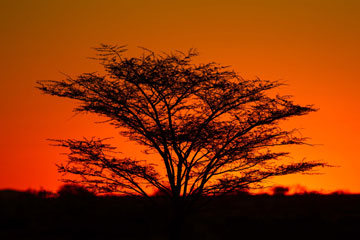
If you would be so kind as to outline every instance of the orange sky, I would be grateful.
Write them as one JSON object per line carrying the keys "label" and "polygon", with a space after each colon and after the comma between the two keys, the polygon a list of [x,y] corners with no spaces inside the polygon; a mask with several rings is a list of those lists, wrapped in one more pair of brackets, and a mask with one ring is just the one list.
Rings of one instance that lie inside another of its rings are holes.
{"label": "orange sky", "polygon": [[[74,101],[43,95],[34,88],[36,80],[50,79],[61,80],[61,71],[73,76],[101,69],[97,62],[86,58],[95,54],[90,48],[102,43],[129,44],[129,54],[140,52],[135,47],[142,46],[158,51],[186,50],[194,46],[200,53],[199,62],[215,61],[224,65],[230,65],[244,77],[252,78],[256,76],[264,79],[285,80],[289,85],[278,90],[283,94],[292,94],[297,102],[315,104],[321,111],[287,122],[286,126],[303,128],[302,135],[311,137],[311,143],[322,144],[315,147],[293,147],[292,155],[295,159],[324,160],[330,164],[340,166],[335,168],[321,169],[322,175],[296,175],[273,179],[274,184],[290,185],[301,184],[312,190],[334,191],[339,189],[360,192],[359,129],[360,113],[360,81],[358,71],[360,64],[360,1],[356,0],[282,0],[223,0],[219,1],[203,0],[162,1],[128,0],[71,1],[65,0],[18,0],[1,0],[0,5],[0,66],[1,70],[0,89],[0,188],[35,189],[42,188],[56,190],[60,184],[55,164],[65,157],[59,155],[60,149],[48,146],[47,138],[76,138],[96,136],[105,137],[116,136],[116,132],[109,126],[92,123],[96,120],[90,116],[73,116]],[[136,147],[118,137],[117,144],[124,153],[136,156]]]}

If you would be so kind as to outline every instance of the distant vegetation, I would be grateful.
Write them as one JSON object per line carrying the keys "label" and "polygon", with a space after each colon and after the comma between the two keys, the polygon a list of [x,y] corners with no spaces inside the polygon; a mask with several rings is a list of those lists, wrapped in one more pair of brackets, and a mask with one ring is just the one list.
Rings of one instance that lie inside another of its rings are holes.
{"label": "distant vegetation", "polygon": [[[61,240],[74,239],[167,239],[167,225],[169,217],[168,203],[162,195],[152,197],[158,205],[150,205],[140,197],[97,196],[81,187],[74,185],[63,185],[56,194],[43,190],[22,192],[11,190],[0,190],[0,233],[1,239],[57,239]],[[360,233],[360,195],[335,193],[326,195],[314,192],[306,192],[302,194],[286,195],[289,189],[285,187],[275,187],[268,193],[253,195],[243,192],[214,199],[203,209],[189,217],[185,225],[186,239],[239,239],[246,233],[256,234],[255,239],[266,237],[286,238],[294,235],[301,237],[318,236],[316,237],[335,236],[345,240],[344,233],[353,236]],[[238,234],[239,238],[234,238],[232,234]]]}

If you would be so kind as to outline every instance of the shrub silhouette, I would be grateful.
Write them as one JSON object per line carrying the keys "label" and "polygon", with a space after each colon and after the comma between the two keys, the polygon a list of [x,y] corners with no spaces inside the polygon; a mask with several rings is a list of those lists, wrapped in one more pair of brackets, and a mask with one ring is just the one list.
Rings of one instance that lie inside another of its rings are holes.
{"label": "shrub silhouette", "polygon": [[286,195],[289,191],[290,190],[289,187],[279,186],[275,186],[277,187],[273,187],[271,190],[273,195]]}
{"label": "shrub silhouette", "polygon": [[71,197],[89,197],[94,196],[94,193],[90,191],[84,187],[80,185],[76,184],[65,184],[61,186],[57,192],[57,195],[62,198]]}

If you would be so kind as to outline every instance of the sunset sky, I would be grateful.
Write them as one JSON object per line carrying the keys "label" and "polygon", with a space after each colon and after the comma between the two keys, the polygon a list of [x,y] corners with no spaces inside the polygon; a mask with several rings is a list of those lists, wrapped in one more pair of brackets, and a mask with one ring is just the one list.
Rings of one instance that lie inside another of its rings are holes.
{"label": "sunset sky", "polygon": [[98,119],[90,115],[76,115],[71,111],[77,102],[45,95],[35,88],[36,81],[48,79],[59,80],[64,78],[62,72],[75,77],[84,72],[103,71],[97,61],[88,59],[96,54],[91,48],[101,43],[128,45],[128,57],[142,52],[136,47],[141,46],[157,51],[187,50],[195,47],[201,54],[196,60],[203,63],[213,61],[229,66],[245,78],[258,78],[284,81],[289,85],[280,88],[278,93],[293,95],[295,103],[314,104],[319,111],[306,116],[292,119],[282,126],[301,128],[303,135],[309,137],[314,146],[293,147],[291,151],[293,159],[322,160],[338,167],[318,169],[319,175],[295,175],[272,179],[272,184],[292,186],[301,185],[311,190],[324,191],[344,190],[360,193],[359,128],[360,116],[360,0],[196,0],[166,1],[160,0],[50,0],[0,0],[0,66],[1,70],[0,87],[0,188],[11,188],[24,190],[29,188],[55,190],[61,185],[55,164],[66,158],[60,154],[63,150],[49,145],[48,138],[114,137],[120,152],[137,157],[138,148],[119,136],[111,126],[93,123]]}

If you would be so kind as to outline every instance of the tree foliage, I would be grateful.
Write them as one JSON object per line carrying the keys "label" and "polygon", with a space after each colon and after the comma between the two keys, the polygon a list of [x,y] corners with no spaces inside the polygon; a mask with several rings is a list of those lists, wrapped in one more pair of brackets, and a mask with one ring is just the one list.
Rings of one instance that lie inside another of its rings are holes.
{"label": "tree foliage", "polygon": [[[77,140],[55,140],[57,145],[70,149],[67,163],[59,166],[59,172],[81,176],[72,181],[103,192],[121,193],[148,196],[146,186],[151,186],[173,199],[193,200],[198,196],[224,194],[261,184],[264,180],[276,176],[307,172],[318,166],[325,166],[320,162],[303,161],[287,163],[288,152],[273,150],[277,146],[283,146],[304,144],[306,139],[297,135],[295,130],[283,130],[278,123],[291,117],[304,115],[317,110],[311,105],[302,106],[294,103],[289,96],[273,96],[272,91],[282,85],[282,82],[256,79],[244,79],[228,68],[215,63],[197,64],[193,63],[193,58],[198,55],[196,51],[157,54],[146,49],[140,57],[124,57],[125,46],[100,45],[97,49],[97,57],[107,74],[85,73],[76,78],[69,77],[60,81],[39,81],[37,86],[43,93],[78,100],[79,104],[74,110],[78,112],[94,113],[106,117],[111,124],[131,140],[146,147],[150,152],[149,157],[156,153],[161,159],[156,166],[144,161],[117,157],[113,147],[98,138]],[[165,170],[165,174],[159,170],[162,166]]]}

